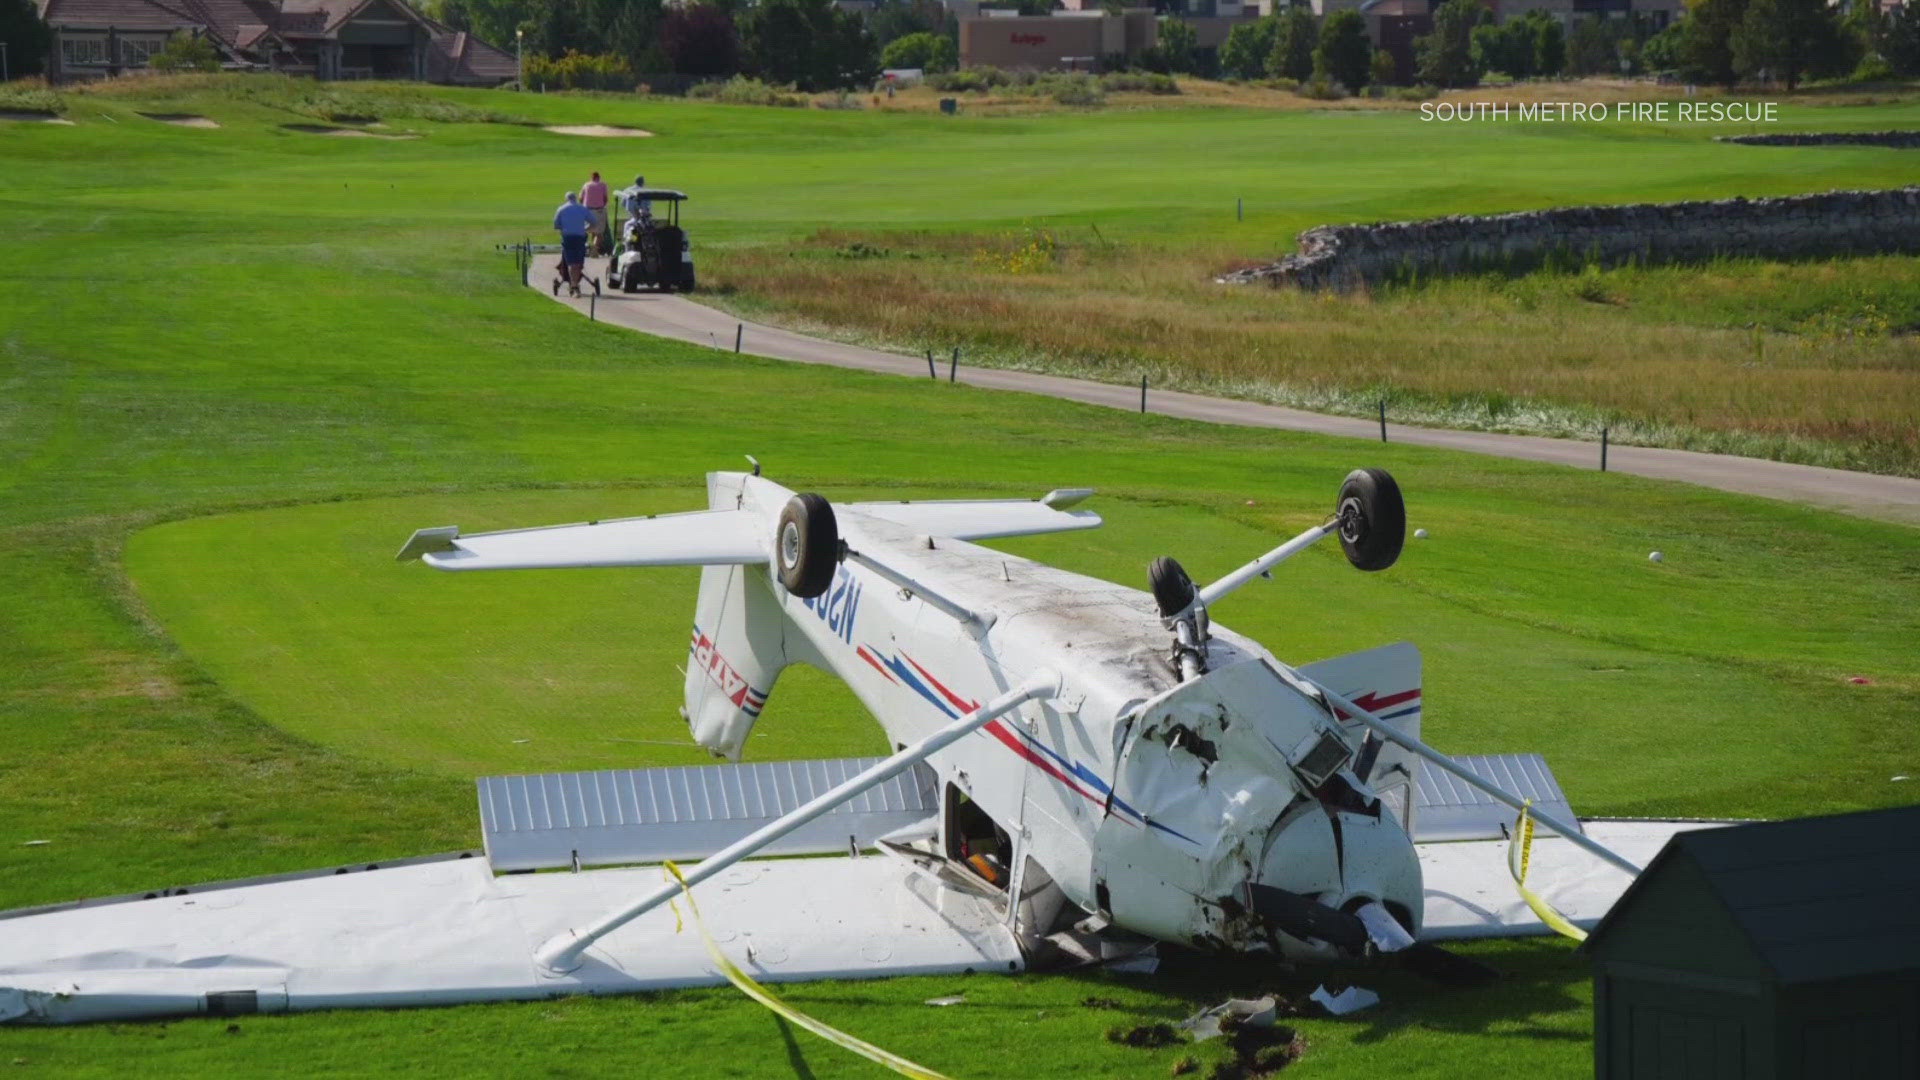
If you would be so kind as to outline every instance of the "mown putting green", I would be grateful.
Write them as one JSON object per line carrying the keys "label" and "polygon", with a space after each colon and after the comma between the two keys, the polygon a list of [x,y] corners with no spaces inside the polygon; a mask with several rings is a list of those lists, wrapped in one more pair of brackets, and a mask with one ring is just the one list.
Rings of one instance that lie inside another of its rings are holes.
{"label": "mown putting green", "polygon": [[[519,286],[485,244],[535,233],[556,189],[609,149],[531,130],[423,123],[419,141],[333,140],[282,132],[266,109],[212,100],[142,106],[214,116],[217,131],[130,122],[0,128],[0,218],[12,239],[0,263],[0,702],[9,721],[0,766],[0,907],[469,846],[477,836],[469,777],[482,771],[695,761],[673,711],[694,575],[681,571],[449,576],[391,561],[409,529],[451,522],[478,529],[697,506],[700,473],[757,453],[782,480],[834,496],[1040,492],[1063,483],[1102,487],[1106,530],[1008,543],[1007,549],[1135,585],[1152,555],[1174,553],[1204,578],[1320,515],[1347,467],[1377,463],[1400,476],[1426,539],[1391,573],[1364,577],[1319,551],[1223,606],[1219,618],[1300,660],[1405,637],[1427,651],[1431,737],[1453,750],[1544,749],[1585,812],[1789,815],[1911,801],[1892,776],[1917,771],[1919,558],[1912,530],[1626,477],[1272,432],[1227,430],[928,383],[753,361],[589,325]],[[595,1074],[632,1066],[687,1075],[874,1075],[726,991],[601,1001],[265,1019],[0,1033],[0,1058],[63,1077],[171,1070],[205,1074],[418,1072]],[[879,163],[893,162],[922,196],[945,189],[986,143],[1044,160],[1032,139],[1157,124],[1137,116],[974,122],[938,130],[938,169],[902,151],[929,121],[543,99],[526,103],[542,120],[622,123],[657,131],[644,162],[715,189],[712,237],[737,240],[811,228],[837,199],[894,199]],[[1225,992],[1272,988],[1272,973],[1239,965],[1137,984],[1101,975],[904,981],[795,988],[802,1008],[956,1076],[1162,1076],[1184,1049],[1139,1051],[1106,1042],[1107,1028],[1179,1016]],[[1307,1020],[1302,1076],[1569,1074],[1585,1069],[1590,1023],[1582,963],[1557,942],[1479,948],[1515,977],[1487,994],[1447,995],[1382,973],[1383,1009],[1346,1020]],[[802,672],[783,679],[751,748],[764,757],[870,750],[879,732],[828,679]],[[963,212],[1011,218],[1037,165],[1020,165],[1002,187],[990,168]],[[1083,188],[1046,194],[1051,206],[1117,198]],[[920,1001],[958,989],[969,1005],[930,1011]]]}

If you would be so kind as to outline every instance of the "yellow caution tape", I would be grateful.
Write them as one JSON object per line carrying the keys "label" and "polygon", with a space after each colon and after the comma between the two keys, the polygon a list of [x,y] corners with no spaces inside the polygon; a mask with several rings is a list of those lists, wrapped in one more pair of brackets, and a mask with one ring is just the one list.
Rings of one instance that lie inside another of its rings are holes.
{"label": "yellow caution tape", "polygon": [[1531,804],[1530,798],[1523,806],[1516,824],[1514,840],[1509,847],[1509,868],[1523,899],[1531,910],[1553,931],[1581,943],[1587,939],[1587,932],[1574,925],[1526,885],[1534,830],[1534,823],[1529,812]]}
{"label": "yellow caution tape", "polygon": [[[914,1080],[950,1080],[943,1075],[856,1038],[802,1013],[778,998],[738,967],[718,946],[707,930],[685,879],[677,865],[668,860],[663,867],[681,887],[696,926],[713,962],[731,983],[749,997],[791,1022],[836,1045],[853,1052]],[[678,920],[677,905],[674,910]]]}

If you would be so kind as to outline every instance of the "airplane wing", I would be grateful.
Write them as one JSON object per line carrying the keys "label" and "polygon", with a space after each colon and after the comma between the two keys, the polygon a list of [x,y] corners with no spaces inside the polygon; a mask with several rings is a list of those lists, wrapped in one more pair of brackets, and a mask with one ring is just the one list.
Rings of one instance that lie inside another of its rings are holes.
{"label": "airplane wing", "polygon": [[[612,994],[724,983],[696,927],[665,905],[600,939],[565,976],[540,970],[534,950],[555,933],[588,924],[615,902],[650,892],[664,880],[660,865],[594,868],[595,863],[706,857],[876,760],[836,759],[495,777],[477,782],[487,850],[297,873],[0,913],[0,1025],[549,998],[570,993]],[[707,928],[733,962],[763,983],[1021,969],[1026,966],[1015,934],[997,904],[886,855],[849,856],[849,848],[868,849],[883,835],[932,835],[937,809],[934,775],[923,766],[855,798],[773,849],[788,854],[838,851],[838,857],[751,860],[693,888]]]}
{"label": "airplane wing", "polygon": [[768,562],[767,543],[760,518],[745,510],[713,510],[476,534],[463,537],[457,525],[417,530],[397,555],[399,561],[419,558],[440,570],[531,569],[642,566],[760,564]]}
{"label": "airplane wing", "polygon": [[[540,970],[533,951],[546,937],[589,922],[620,898],[642,895],[662,883],[660,866],[497,876],[485,858],[448,858],[173,893],[0,917],[0,1029],[11,1023],[65,1023],[175,1016],[547,999],[567,994],[628,993],[724,983],[694,925],[664,905],[609,935],[586,953],[580,968],[559,977]],[[731,961],[762,982],[1018,970],[1025,966],[1016,937],[986,900],[932,882],[894,858],[842,856],[745,862],[694,890],[707,928]]]}
{"label": "airplane wing", "polygon": [[1089,489],[1065,489],[1052,492],[1039,500],[949,500],[853,503],[847,509],[879,518],[928,535],[963,540],[990,539],[1097,528],[1103,521],[1097,513],[1068,509],[1094,493]]}

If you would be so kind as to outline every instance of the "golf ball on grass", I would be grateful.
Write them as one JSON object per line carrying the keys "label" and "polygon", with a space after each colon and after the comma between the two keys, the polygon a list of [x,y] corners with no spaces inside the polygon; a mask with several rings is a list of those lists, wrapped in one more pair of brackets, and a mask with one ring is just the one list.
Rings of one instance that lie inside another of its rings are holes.
{"label": "golf ball on grass", "polygon": [[1414,536],[1418,539],[1424,539],[1428,537],[1428,531],[1423,528],[1415,529]]}
{"label": "golf ball on grass", "polygon": [[1664,554],[1657,550],[1649,553],[1648,557],[1649,561],[1656,563],[1660,563],[1664,561]]}

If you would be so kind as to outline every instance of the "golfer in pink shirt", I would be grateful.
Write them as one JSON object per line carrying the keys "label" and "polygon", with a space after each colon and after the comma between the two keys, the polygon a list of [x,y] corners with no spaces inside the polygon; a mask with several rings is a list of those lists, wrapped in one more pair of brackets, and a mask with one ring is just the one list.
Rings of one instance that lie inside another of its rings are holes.
{"label": "golfer in pink shirt", "polygon": [[594,242],[593,247],[598,252],[603,246],[599,241],[606,234],[608,195],[608,190],[599,173],[595,171],[588,182],[584,184],[579,194],[580,203],[593,213],[594,223],[589,231]]}

